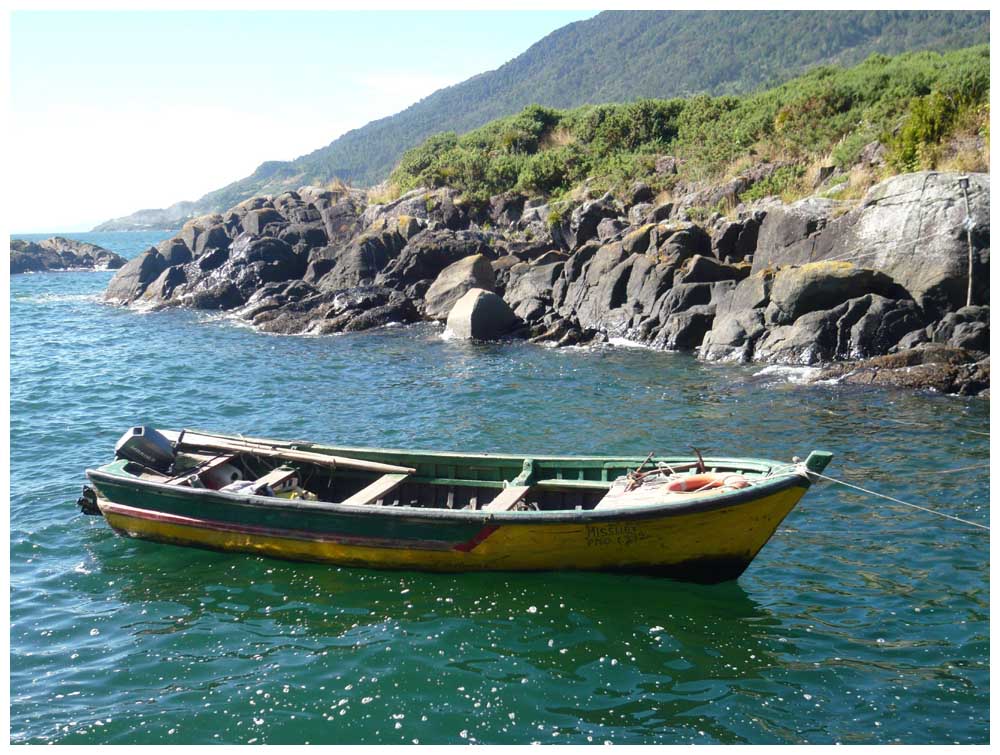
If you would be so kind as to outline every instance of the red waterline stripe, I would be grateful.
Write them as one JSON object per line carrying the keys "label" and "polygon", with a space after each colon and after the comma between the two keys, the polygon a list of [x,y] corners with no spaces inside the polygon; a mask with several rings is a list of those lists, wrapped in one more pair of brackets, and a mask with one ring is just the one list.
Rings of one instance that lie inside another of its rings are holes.
{"label": "red waterline stripe", "polygon": [[[279,537],[323,543],[370,546],[403,549],[410,548],[426,550],[450,550],[454,545],[450,542],[427,540],[399,540],[341,535],[322,537],[307,531],[271,528],[249,525],[232,524],[214,520],[200,519],[136,508],[121,504],[105,502],[102,509],[113,514],[119,514],[140,519],[224,532]],[[475,538],[471,542],[476,543]]]}
{"label": "red waterline stripe", "polygon": [[453,550],[465,552],[470,552],[489,537],[495,531],[500,528],[495,525],[490,525],[485,527],[470,540],[454,546]]}

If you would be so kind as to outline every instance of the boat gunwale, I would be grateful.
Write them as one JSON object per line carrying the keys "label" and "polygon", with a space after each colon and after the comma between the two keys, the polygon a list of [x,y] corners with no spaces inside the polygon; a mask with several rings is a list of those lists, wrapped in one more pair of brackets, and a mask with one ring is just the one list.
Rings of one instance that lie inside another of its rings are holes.
{"label": "boat gunwale", "polygon": [[244,495],[201,488],[191,488],[148,480],[130,475],[120,475],[98,469],[86,469],[86,475],[91,480],[135,487],[160,493],[212,500],[243,507],[266,508],[304,513],[320,513],[354,517],[385,517],[437,521],[494,523],[501,524],[583,524],[652,519],[687,515],[749,504],[764,497],[795,487],[809,488],[811,481],[803,474],[789,474],[766,480],[746,488],[730,490],[697,497],[689,501],[678,501],[599,509],[574,509],[560,510],[487,512],[483,510],[404,506],[354,506],[336,502],[292,500],[258,495]]}
{"label": "boat gunwale", "polygon": [[[650,459],[641,455],[618,455],[614,456],[596,455],[549,455],[490,452],[445,451],[349,446],[337,446],[301,440],[278,440],[258,437],[221,434],[186,428],[183,433],[239,442],[263,444],[276,450],[305,451],[330,455],[361,455],[370,454],[396,456],[410,456],[425,457],[429,460],[440,459],[472,459],[523,462],[527,459],[537,463],[601,463],[642,464],[644,457],[647,463],[666,462],[680,464],[695,461],[694,457],[655,456]],[[745,457],[713,457],[704,459],[706,466],[720,465],[727,466],[759,467],[759,471],[770,468],[790,466],[790,463],[765,458]],[[170,438],[178,436],[180,431],[158,429],[161,433]]]}

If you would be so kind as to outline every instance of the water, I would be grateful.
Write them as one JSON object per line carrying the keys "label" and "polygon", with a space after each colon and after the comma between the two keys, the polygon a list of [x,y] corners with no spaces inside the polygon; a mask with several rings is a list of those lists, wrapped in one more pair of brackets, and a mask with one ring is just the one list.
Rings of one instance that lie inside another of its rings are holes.
{"label": "water", "polygon": [[[473,345],[440,339],[440,329],[427,325],[321,338],[266,336],[205,312],[134,313],[99,303],[110,272],[11,276],[11,741],[19,743],[605,743],[987,743],[989,739],[989,533],[824,484],[813,488],[739,581],[708,587],[647,578],[568,573],[435,575],[342,569],[164,546],[116,537],[99,518],[80,516],[74,505],[86,468],[109,459],[114,441],[129,425],[143,423],[380,446],[559,453],[683,451],[693,444],[717,453],[790,458],[820,447],[837,453],[829,474],[988,525],[988,469],[935,473],[989,462],[987,401],[846,387],[796,385],[794,372],[701,364],[687,356],[624,348],[552,350],[525,344]],[[82,234],[130,257],[164,235]]]}

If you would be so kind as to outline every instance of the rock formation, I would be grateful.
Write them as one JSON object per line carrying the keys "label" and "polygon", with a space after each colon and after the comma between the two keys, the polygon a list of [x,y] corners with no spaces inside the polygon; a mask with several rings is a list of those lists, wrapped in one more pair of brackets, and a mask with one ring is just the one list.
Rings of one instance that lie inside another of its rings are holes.
{"label": "rock formation", "polygon": [[10,243],[10,274],[75,270],[117,270],[126,264],[126,260],[113,252],[96,245],[56,236],[37,242],[12,239]]}
{"label": "rock formation", "polygon": [[[667,349],[695,351],[702,359],[815,364],[861,360],[914,349],[954,347],[978,365],[989,341],[989,176],[970,176],[970,222],[956,174],[927,172],[897,176],[874,186],[858,205],[813,197],[787,205],[772,197],[739,207],[728,217],[698,209],[705,188],[658,204],[638,183],[625,203],[609,194],[580,200],[572,209],[553,207],[536,198],[506,193],[481,204],[466,202],[453,189],[414,190],[387,204],[372,204],[361,190],[322,191],[314,188],[248,200],[226,212],[189,221],[178,235],[130,261],[108,286],[106,298],[125,304],[225,309],[263,329],[287,333],[327,333],[423,319],[444,320],[462,302],[465,327],[474,319],[471,337],[490,337],[514,331],[534,341],[563,345],[620,337]],[[971,231],[974,265],[973,307],[966,307],[968,227]]]}

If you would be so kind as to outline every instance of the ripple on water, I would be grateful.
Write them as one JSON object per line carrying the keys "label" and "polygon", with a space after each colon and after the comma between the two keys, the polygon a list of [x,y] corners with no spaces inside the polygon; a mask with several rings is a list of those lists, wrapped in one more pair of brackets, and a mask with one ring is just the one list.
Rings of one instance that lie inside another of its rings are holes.
{"label": "ripple on water", "polygon": [[106,273],[11,277],[11,741],[21,743],[529,743],[986,743],[989,735],[989,639],[988,536],[828,484],[817,485],[738,582],[708,587],[645,578],[571,574],[436,575],[341,569],[156,545],[118,538],[100,521],[79,516],[74,506],[85,468],[107,459],[118,436],[133,423],[194,427],[363,445],[548,453],[683,451],[693,444],[712,452],[787,459],[821,446],[837,453],[831,474],[950,514],[989,523],[988,468],[968,470],[962,480],[928,471],[988,464],[988,405],[969,399],[790,383],[783,374],[737,365],[705,365],[687,356],[625,348],[547,349],[521,343],[475,344],[440,339],[440,327],[422,325],[342,336],[274,337],[188,312],[165,311],[139,315],[99,303]]}

